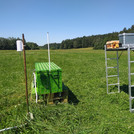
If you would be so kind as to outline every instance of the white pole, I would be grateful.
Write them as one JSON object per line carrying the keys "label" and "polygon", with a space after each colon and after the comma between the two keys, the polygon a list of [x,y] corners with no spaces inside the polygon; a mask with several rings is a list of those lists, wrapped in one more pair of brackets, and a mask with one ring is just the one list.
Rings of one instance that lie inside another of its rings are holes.
{"label": "white pole", "polygon": [[12,129],[20,127],[24,127],[22,126],[26,125],[26,122],[25,124],[18,126],[11,127],[2,129],[1,128],[0,132],[6,131]]}
{"label": "white pole", "polygon": [[33,73],[34,77],[34,83],[35,87],[36,99],[36,104],[38,100],[38,96],[36,86],[36,77],[35,73]]}
{"label": "white pole", "polygon": [[50,60],[50,55],[49,42],[49,32],[47,32],[47,37],[48,49],[48,55],[49,67],[49,73],[51,71]]}

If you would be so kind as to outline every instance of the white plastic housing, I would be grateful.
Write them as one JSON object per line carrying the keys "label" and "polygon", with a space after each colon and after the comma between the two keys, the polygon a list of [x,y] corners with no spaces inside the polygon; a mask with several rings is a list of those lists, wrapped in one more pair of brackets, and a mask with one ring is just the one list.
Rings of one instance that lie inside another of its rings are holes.
{"label": "white plastic housing", "polygon": [[17,47],[17,51],[23,51],[23,42],[21,40],[17,40],[16,43]]}

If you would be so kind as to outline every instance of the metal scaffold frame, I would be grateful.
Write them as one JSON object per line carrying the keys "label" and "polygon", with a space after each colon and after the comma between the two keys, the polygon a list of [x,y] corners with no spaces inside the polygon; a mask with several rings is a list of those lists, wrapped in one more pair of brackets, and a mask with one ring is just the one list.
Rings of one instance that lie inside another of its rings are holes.
{"label": "metal scaffold frame", "polygon": [[[118,50],[117,53],[117,57],[115,58],[107,58],[107,50],[105,45],[105,58],[106,72],[106,78],[107,90],[107,94],[111,94],[116,92],[110,92],[109,90],[109,86],[116,85],[118,85],[118,94],[120,92],[120,88],[119,77],[119,69],[118,56]],[[117,66],[112,67],[108,67],[108,63],[107,65],[108,60],[117,60]],[[108,82],[108,78],[110,78],[111,77],[117,77],[118,78],[118,82],[113,84],[109,84]],[[108,75],[108,69],[117,69],[117,74],[115,75]]]}
{"label": "metal scaffold frame", "polygon": [[[132,106],[132,101],[134,98],[134,96],[132,96],[132,89],[134,86],[134,85],[131,84],[131,76],[134,75],[134,73],[131,73],[131,64],[134,63],[134,61],[131,61],[131,56],[130,58],[131,50],[134,50],[134,48],[130,47],[131,46],[133,45],[131,44],[132,45],[128,45],[128,47],[124,47],[115,49],[107,49],[105,44],[104,48],[105,46],[105,58],[106,74],[106,82],[107,90],[107,94],[118,93],[120,93],[120,89],[119,74],[119,60],[118,51],[122,51],[126,50],[128,54],[128,81],[129,97],[129,109],[131,113],[132,111],[133,113],[134,109]],[[107,51],[116,51],[116,58],[107,58]],[[113,67],[108,67],[108,60],[117,60],[117,66]],[[117,77],[117,83],[111,84],[108,83],[108,78],[110,77]],[[111,68],[116,68],[117,70],[117,74],[115,75],[108,75],[108,69],[113,69]],[[116,92],[110,92],[109,90],[109,86],[113,86],[111,85],[117,85],[118,87],[118,91]]]}

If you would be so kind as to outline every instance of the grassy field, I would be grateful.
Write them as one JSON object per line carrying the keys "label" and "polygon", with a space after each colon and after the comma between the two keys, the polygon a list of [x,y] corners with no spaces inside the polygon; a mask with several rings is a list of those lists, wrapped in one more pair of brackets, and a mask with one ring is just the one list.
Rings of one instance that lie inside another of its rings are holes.
{"label": "grassy field", "polygon": [[[30,103],[30,111],[34,116],[34,120],[30,120],[27,116],[25,96],[24,69],[23,71],[23,55],[19,55],[19,53],[15,51],[0,51],[0,129],[14,126],[18,126],[26,123],[26,125],[22,127],[3,132],[6,133],[22,133],[59,134],[73,134],[106,133],[119,134],[134,133],[134,114],[129,112],[129,105],[128,82],[127,52],[124,52],[119,61],[120,73],[121,93],[117,94],[107,95],[106,91],[106,87],[104,50],[93,50],[90,48],[85,49],[59,50],[51,50],[51,61],[52,61],[62,68],[62,80],[64,84],[69,90],[69,104],[59,104],[55,106],[47,106],[40,104]],[[30,84],[32,80],[32,75],[34,68],[35,62],[47,62],[47,50],[41,50],[43,51],[37,50],[39,51],[26,51],[27,59],[28,86],[30,95]],[[115,52],[108,52],[111,57],[115,57]],[[112,83],[116,80],[110,79],[111,83]],[[133,73],[134,71],[133,67],[132,69]],[[114,73],[114,71],[108,73]]]}

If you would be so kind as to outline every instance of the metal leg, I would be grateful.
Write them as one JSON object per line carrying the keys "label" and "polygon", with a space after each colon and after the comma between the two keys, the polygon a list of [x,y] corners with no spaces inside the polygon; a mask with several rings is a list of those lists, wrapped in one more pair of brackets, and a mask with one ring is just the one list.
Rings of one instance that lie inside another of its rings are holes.
{"label": "metal leg", "polygon": [[130,47],[128,47],[128,80],[129,84],[128,89],[129,87],[129,105],[130,113],[132,108],[131,105],[132,107],[131,100],[131,73],[130,69],[131,71],[130,62]]}
{"label": "metal leg", "polygon": [[119,76],[119,62],[118,51],[117,52],[117,71],[118,83],[119,83],[118,86],[118,93],[120,93],[120,89]]}
{"label": "metal leg", "polygon": [[106,72],[106,81],[107,91],[107,95],[109,93],[108,88],[108,76],[107,63],[107,56],[106,45],[104,46],[105,48],[105,60]]}

